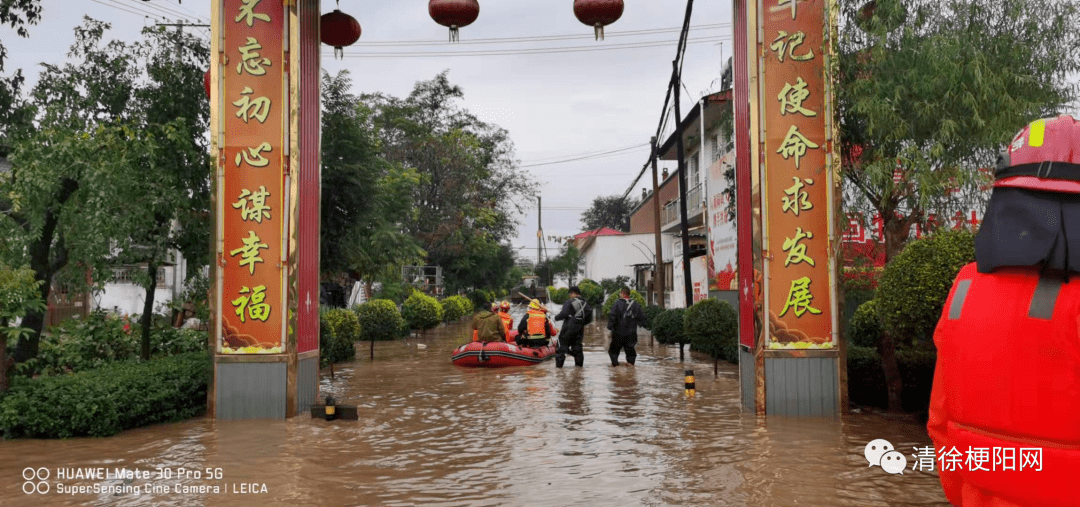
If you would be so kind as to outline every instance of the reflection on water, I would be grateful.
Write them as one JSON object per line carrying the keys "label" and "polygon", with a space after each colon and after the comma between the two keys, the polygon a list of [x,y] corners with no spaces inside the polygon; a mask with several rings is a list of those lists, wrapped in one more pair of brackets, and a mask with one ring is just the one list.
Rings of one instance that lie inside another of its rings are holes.
{"label": "reflection on water", "polygon": [[[909,505],[948,506],[934,472],[907,472],[892,476],[866,463],[862,448],[872,439],[887,438],[902,452],[931,444],[924,427],[913,420],[854,413],[837,420],[758,418],[740,411],[736,366],[724,364],[714,379],[711,363],[688,359],[689,366],[679,363],[677,349],[650,345],[647,334],[640,341],[638,366],[610,367],[599,326],[587,334],[585,367],[556,369],[552,360],[537,366],[501,369],[462,369],[449,364],[450,351],[463,340],[463,324],[402,342],[376,344],[376,360],[337,365],[335,379],[324,376],[321,388],[342,403],[359,405],[360,421],[348,423],[296,418],[285,421],[215,421],[203,419],[136,429],[108,439],[0,442],[0,505],[369,505],[688,506],[872,506]],[[99,467],[173,471],[173,478],[121,480],[51,480],[50,494],[24,495],[22,474],[25,467]],[[60,495],[54,490],[60,484],[170,488],[170,492]],[[683,366],[697,370],[697,396],[688,399],[683,393]],[[180,467],[188,471],[221,468],[222,480],[176,476]],[[173,487],[219,486],[219,492],[172,492]],[[265,483],[267,494],[241,494],[239,485],[253,483],[258,492]]]}

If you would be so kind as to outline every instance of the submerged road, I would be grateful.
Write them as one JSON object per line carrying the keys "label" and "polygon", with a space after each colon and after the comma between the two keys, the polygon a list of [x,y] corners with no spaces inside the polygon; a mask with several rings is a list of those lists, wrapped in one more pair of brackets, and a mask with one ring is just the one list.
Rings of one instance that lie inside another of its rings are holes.
{"label": "submerged road", "polygon": [[[333,379],[324,371],[322,387],[341,403],[359,405],[360,420],[329,422],[302,417],[281,421],[213,421],[204,418],[128,431],[112,438],[59,441],[24,440],[0,442],[0,505],[157,505],[570,506],[948,506],[935,472],[912,471],[914,447],[932,446],[924,427],[912,419],[850,413],[837,420],[758,418],[740,409],[736,366],[724,363],[714,378],[711,362],[695,356],[680,364],[677,347],[650,346],[648,333],[641,330],[638,365],[612,368],[606,355],[606,332],[592,326],[586,338],[585,367],[556,369],[552,360],[536,366],[501,369],[463,369],[450,364],[450,351],[465,340],[465,324],[454,324],[405,341],[376,343],[376,361],[368,361],[367,343],[358,344],[358,361],[336,365]],[[903,475],[868,466],[863,448],[873,439],[887,439],[910,460]],[[58,479],[56,475],[77,476],[75,469],[97,468],[148,471],[152,477]],[[49,493],[24,493],[26,467],[49,469]],[[683,368],[696,370],[697,395],[689,399],[683,393]]]}

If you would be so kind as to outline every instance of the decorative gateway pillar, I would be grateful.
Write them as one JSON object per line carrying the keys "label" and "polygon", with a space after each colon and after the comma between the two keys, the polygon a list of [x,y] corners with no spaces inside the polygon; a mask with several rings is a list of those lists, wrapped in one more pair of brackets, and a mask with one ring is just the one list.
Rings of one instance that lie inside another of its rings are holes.
{"label": "decorative gateway pillar", "polygon": [[836,218],[841,196],[833,82],[836,65],[834,50],[837,8],[835,0],[737,0],[735,4],[736,40],[736,105],[738,210],[746,216],[739,216],[741,322],[740,366],[743,404],[760,415],[836,416],[847,408],[845,348],[839,339],[837,278],[841,232]]}
{"label": "decorative gateway pillar", "polygon": [[308,410],[317,395],[319,372],[318,330],[319,200],[319,0],[212,0],[211,131],[216,173],[214,192],[215,230],[213,253],[211,304],[213,318],[214,380],[208,392],[208,415],[223,419],[288,418]]}

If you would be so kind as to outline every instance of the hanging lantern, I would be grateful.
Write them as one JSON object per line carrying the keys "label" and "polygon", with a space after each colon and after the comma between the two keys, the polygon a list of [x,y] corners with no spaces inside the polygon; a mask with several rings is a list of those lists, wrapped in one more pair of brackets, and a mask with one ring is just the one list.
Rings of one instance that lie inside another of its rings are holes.
{"label": "hanging lantern", "polygon": [[204,86],[208,99],[211,98],[211,73],[209,68],[204,75]]}
{"label": "hanging lantern", "polygon": [[477,0],[429,0],[429,15],[439,24],[450,28],[450,42],[459,41],[458,29],[472,23],[477,19],[480,7]]}
{"label": "hanging lantern", "polygon": [[603,27],[613,23],[619,19],[623,13],[624,8],[624,4],[623,0],[574,0],[574,13],[578,20],[587,25],[593,26],[597,40],[603,40],[604,36]]}
{"label": "hanging lantern", "polygon": [[320,38],[323,43],[334,47],[335,57],[339,56],[343,57],[343,47],[351,45],[357,41],[361,35],[361,27],[358,21],[351,16],[336,9],[333,11],[321,16]]}

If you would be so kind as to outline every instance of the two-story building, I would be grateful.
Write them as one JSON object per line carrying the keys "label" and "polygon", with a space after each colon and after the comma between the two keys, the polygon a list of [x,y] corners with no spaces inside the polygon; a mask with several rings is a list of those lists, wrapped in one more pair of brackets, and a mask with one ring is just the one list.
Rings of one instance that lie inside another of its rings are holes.
{"label": "two-story building", "polygon": [[[717,264],[716,254],[730,255],[730,265],[734,265],[735,232],[734,223],[724,212],[727,181],[723,173],[734,164],[727,155],[732,151],[732,144],[721,132],[722,115],[731,113],[725,105],[731,101],[731,90],[703,96],[683,118],[683,147],[686,172],[687,234],[689,247],[690,281],[684,280],[682,226],[678,168],[672,171],[664,170],[655,193],[644,187],[641,202],[632,212],[630,234],[653,234],[657,231],[654,198],[660,203],[659,226],[664,264],[664,294],[658,294],[655,282],[655,264],[639,265],[636,275],[639,286],[650,304],[656,304],[662,296],[667,308],[687,307],[685,288],[687,283],[692,284],[693,301],[707,298],[711,293],[731,292],[727,284],[717,284],[718,272],[729,266],[726,257],[717,270],[710,267]],[[658,160],[678,162],[677,137],[673,134],[664,139],[658,150]],[[655,250],[655,237],[648,243]],[[651,178],[647,176],[642,181],[647,184]]]}

